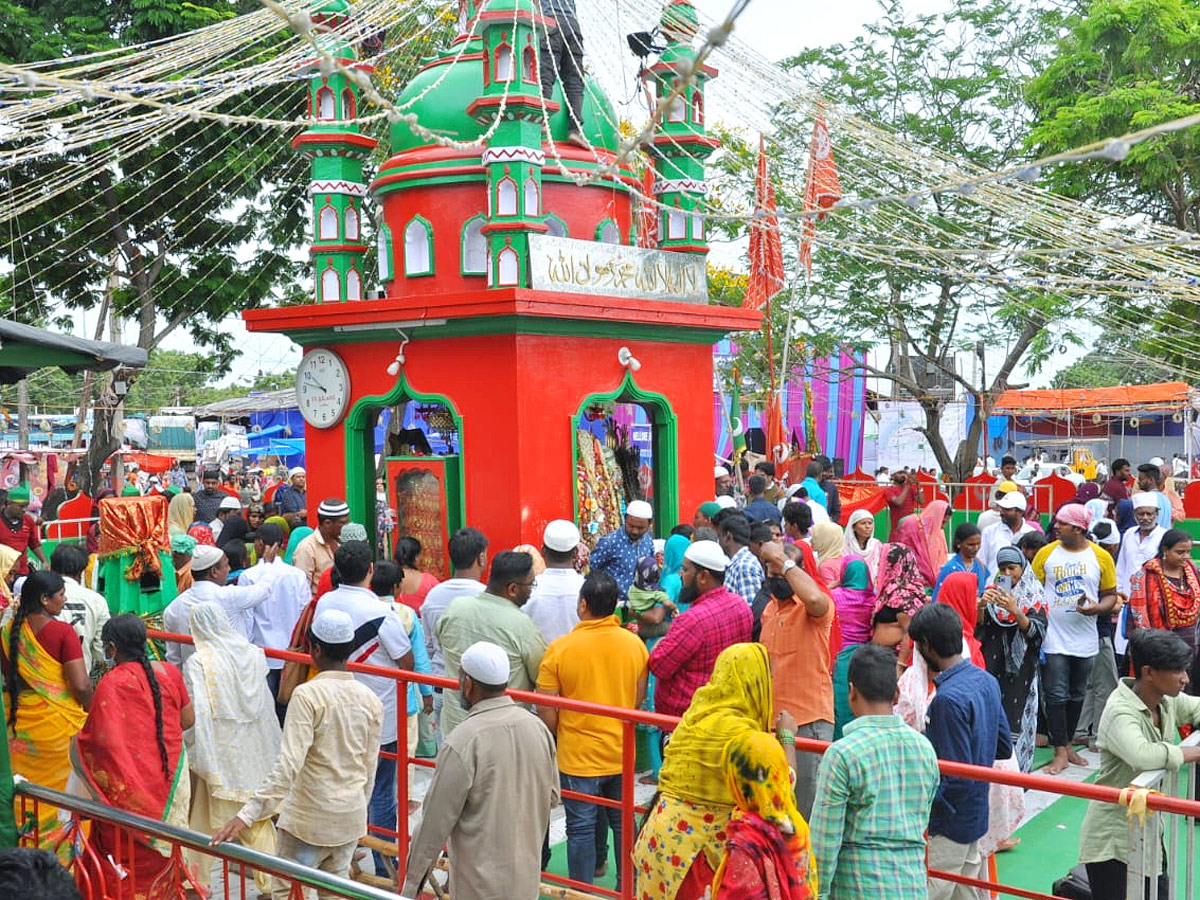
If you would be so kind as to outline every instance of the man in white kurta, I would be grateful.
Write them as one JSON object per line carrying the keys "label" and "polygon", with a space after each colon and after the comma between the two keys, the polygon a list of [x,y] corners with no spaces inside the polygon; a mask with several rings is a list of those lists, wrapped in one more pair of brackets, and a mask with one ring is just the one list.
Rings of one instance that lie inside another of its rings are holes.
{"label": "man in white kurta", "polygon": [[456,900],[535,900],[539,895],[541,849],[552,805],[560,801],[555,740],[541,720],[503,694],[511,671],[508,654],[495,644],[479,641],[467,649],[460,660],[460,695],[469,709],[466,719],[447,737],[439,753],[435,773],[424,802],[424,814],[411,843],[402,895],[415,898],[444,844],[448,848],[450,860],[450,895]]}

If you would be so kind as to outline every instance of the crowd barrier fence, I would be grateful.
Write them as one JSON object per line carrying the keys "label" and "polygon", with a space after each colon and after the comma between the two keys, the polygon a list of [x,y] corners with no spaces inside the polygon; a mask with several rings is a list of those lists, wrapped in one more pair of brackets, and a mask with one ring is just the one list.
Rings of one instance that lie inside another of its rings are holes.
{"label": "crowd barrier fence", "polygon": [[[427,684],[439,688],[457,688],[457,682],[443,677],[361,664],[350,664],[350,670],[396,680],[398,693],[397,714],[398,753],[380,755],[397,759],[398,820],[395,829],[371,827],[373,847],[386,847],[397,856],[396,880],[383,881],[366,874],[362,883],[340,879],[230,843],[208,849],[206,836],[24,782],[15,787],[20,804],[34,806],[20,812],[34,812],[39,801],[73,811],[77,819],[109,822],[130,833],[152,834],[170,842],[176,855],[184,848],[204,851],[222,862],[227,900],[231,898],[228,875],[232,864],[264,871],[293,881],[293,899],[298,900],[300,885],[322,888],[349,900],[385,900],[403,884],[410,839],[408,816],[408,765],[434,768],[435,761],[410,756],[402,737],[407,734],[405,697],[408,683]],[[1039,775],[1004,771],[953,762],[938,761],[942,774],[1127,806],[1134,795],[1144,800],[1147,811],[1171,816],[1168,870],[1175,897],[1192,899],[1192,820],[1200,816],[1200,803],[1178,795],[1185,780],[1178,773],[1154,772],[1144,774],[1133,787],[1149,787],[1144,793]],[[611,717],[623,723],[622,792],[619,802],[563,790],[565,797],[621,810],[620,891],[578,882],[549,872],[543,872],[544,893],[561,898],[577,898],[581,893],[624,900],[635,897],[631,852],[635,837],[635,817],[646,810],[634,803],[636,728],[673,728],[679,719],[646,711],[617,708],[555,696],[510,690],[515,701]],[[1052,894],[932,870],[931,877],[979,887],[1000,896],[1053,900]],[[1134,815],[1130,824],[1131,848],[1156,844],[1144,840],[1145,829]],[[796,738],[796,752],[822,753],[829,745],[824,741]],[[1180,827],[1186,831],[1185,876],[1181,884],[1176,849]],[[304,654],[266,649],[268,657],[307,663],[311,659]],[[151,630],[152,639],[191,644],[191,637]],[[85,862],[82,882],[94,879],[95,861]],[[37,842],[36,826],[23,832],[23,842]],[[85,893],[85,900],[101,900],[103,893]],[[1165,793],[1155,793],[1155,785],[1165,782],[1169,786]],[[184,900],[182,884],[170,900]],[[245,900],[246,890],[243,878],[240,897]],[[1200,734],[1188,740],[1200,744]],[[1070,868],[1069,860],[1064,859],[1064,872]]]}

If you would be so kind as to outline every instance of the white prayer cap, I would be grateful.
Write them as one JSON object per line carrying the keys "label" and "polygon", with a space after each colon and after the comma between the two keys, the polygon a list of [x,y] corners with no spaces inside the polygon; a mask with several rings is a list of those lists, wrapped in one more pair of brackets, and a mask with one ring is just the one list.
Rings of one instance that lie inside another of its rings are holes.
{"label": "white prayer cap", "polygon": [[493,643],[485,641],[478,641],[470,646],[463,654],[460,661],[460,670],[478,683],[488,686],[499,686],[508,684],[511,670],[508,656],[505,650]]}
{"label": "white prayer cap", "polygon": [[1026,510],[1026,498],[1018,491],[1012,491],[1003,495],[997,502],[998,507],[1004,509],[1015,509]]}
{"label": "white prayer cap", "polygon": [[229,510],[240,511],[242,508],[242,504],[238,498],[231,496],[227,496],[221,500],[219,507],[220,510]]}
{"label": "white prayer cap", "polygon": [[708,540],[691,543],[685,551],[684,557],[699,567],[712,571],[724,572],[728,566],[730,561],[717,542]]}
{"label": "white prayer cap", "polygon": [[1132,495],[1132,502],[1134,509],[1147,508],[1158,509],[1158,503],[1156,494],[1152,492],[1139,492]]}
{"label": "white prayer cap", "polygon": [[296,466],[289,469],[288,474],[289,479],[293,478],[298,475],[305,475],[306,471],[304,467]]}
{"label": "white prayer cap", "polygon": [[715,502],[723,509],[732,508],[736,507],[736,500],[732,497],[728,495],[720,495],[715,498]]}
{"label": "white prayer cap", "polygon": [[656,554],[664,552],[666,539],[658,538],[653,541],[654,549]]}
{"label": "white prayer cap", "polygon": [[325,644],[340,645],[351,643],[354,638],[354,629],[352,620],[349,614],[341,610],[331,609],[326,609],[317,612],[312,622],[311,629],[313,636]]}
{"label": "white prayer cap", "polygon": [[726,477],[730,475],[729,469],[721,465],[716,465],[714,468],[714,480],[718,478]]}
{"label": "white prayer cap", "polygon": [[648,521],[653,519],[653,511],[651,505],[647,502],[643,500],[634,500],[628,504],[626,511],[626,516],[636,518],[643,519]]}
{"label": "white prayer cap", "polygon": [[1151,465],[1156,466],[1160,468],[1164,466],[1164,462],[1163,458],[1155,456],[1148,460],[1148,464]]}
{"label": "white prayer cap", "polygon": [[554,551],[564,553],[574,550],[580,542],[580,532],[573,522],[561,519],[557,519],[549,522],[546,526],[543,533],[543,545],[547,548]]}
{"label": "white prayer cap", "polygon": [[198,543],[192,551],[192,569],[197,572],[203,572],[218,564],[224,557],[223,551],[218,547]]}

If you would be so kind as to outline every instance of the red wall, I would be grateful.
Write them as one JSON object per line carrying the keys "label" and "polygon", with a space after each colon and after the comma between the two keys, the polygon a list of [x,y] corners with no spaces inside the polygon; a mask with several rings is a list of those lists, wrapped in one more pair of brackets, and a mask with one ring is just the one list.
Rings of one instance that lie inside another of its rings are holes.
{"label": "red wall", "polygon": [[[404,372],[408,388],[418,393],[436,393],[447,397],[461,416],[466,523],[487,533],[494,550],[526,543],[539,545],[544,524],[555,517],[573,518],[572,422],[586,396],[618,389],[625,374],[617,359],[618,347],[628,346],[643,365],[633,378],[642,390],[666,395],[678,421],[679,521],[689,521],[696,505],[711,496],[713,425],[711,413],[712,358],[710,345],[526,335],[494,336],[414,340],[406,347]],[[315,505],[328,496],[346,497],[345,437],[341,426],[328,430],[306,429],[310,516],[315,521]],[[396,353],[396,342],[333,346],[350,367],[352,399],[388,393],[397,381],[385,372]],[[659,523],[655,533],[664,534],[669,523]]]}

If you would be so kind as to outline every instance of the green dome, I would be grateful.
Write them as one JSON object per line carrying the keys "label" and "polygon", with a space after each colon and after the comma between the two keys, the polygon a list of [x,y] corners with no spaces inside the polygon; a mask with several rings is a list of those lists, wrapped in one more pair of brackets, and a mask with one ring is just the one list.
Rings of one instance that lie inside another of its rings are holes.
{"label": "green dome", "polygon": [[[483,93],[482,59],[455,58],[455,52],[442,56],[412,79],[396,101],[404,113],[415,114],[423,127],[445,137],[462,141],[474,141],[486,130],[466,110]],[[587,78],[583,114],[585,135],[593,145],[615,152],[619,145],[616,114],[610,100],[594,80]],[[414,132],[404,120],[391,125],[391,151],[396,153],[429,145],[433,142]],[[555,86],[554,100],[560,104],[560,110],[551,117],[551,130],[556,142],[566,143],[568,131],[568,117],[559,85]],[[540,93],[540,87],[528,86],[532,91]],[[410,106],[406,105],[417,97],[421,98]]]}

